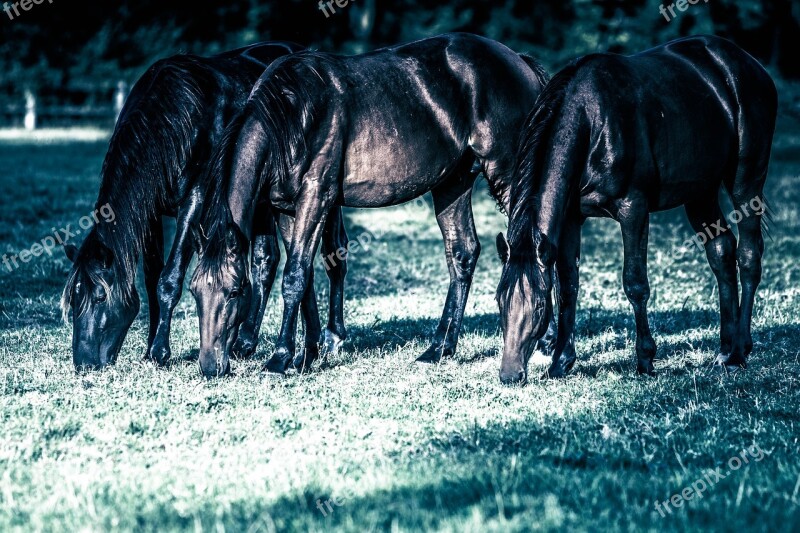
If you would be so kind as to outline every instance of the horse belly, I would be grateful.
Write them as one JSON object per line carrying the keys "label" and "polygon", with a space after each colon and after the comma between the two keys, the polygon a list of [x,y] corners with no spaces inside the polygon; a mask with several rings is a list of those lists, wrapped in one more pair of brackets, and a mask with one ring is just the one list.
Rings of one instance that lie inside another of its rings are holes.
{"label": "horse belly", "polygon": [[[735,170],[736,153],[738,144],[735,132],[722,110],[702,113],[698,110],[686,109],[679,120],[673,115],[670,126],[660,128],[660,134],[651,148],[659,182],[659,196],[655,210],[665,210],[682,205],[717,190],[721,182],[727,174]],[[699,124],[695,117],[704,117]]]}
{"label": "horse belly", "polygon": [[365,138],[351,143],[346,152],[342,185],[343,204],[350,207],[383,207],[407,202],[424,194],[443,181],[455,169],[464,152],[444,138],[433,135],[408,135],[398,136],[394,134],[378,135],[373,131]]}
{"label": "horse belly", "polygon": [[713,191],[717,190],[724,177],[725,172],[729,166],[730,150],[723,151],[711,149],[704,154],[702,149],[694,149],[699,147],[690,149],[681,157],[664,164],[659,170],[659,196],[654,210],[664,210],[676,207],[706,196]]}

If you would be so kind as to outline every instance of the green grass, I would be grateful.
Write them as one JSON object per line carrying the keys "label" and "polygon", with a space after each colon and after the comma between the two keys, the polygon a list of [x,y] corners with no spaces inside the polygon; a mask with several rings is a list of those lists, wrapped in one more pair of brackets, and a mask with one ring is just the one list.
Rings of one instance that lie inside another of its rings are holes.
{"label": "green grass", "polygon": [[[635,376],[633,317],[621,287],[621,245],[618,227],[611,221],[590,220],[585,228],[577,338],[580,360],[570,378],[518,387],[501,387],[498,379],[500,336],[494,292],[500,266],[493,249],[494,235],[506,225],[482,185],[475,193],[475,212],[483,250],[468,306],[465,328],[456,358],[434,367],[417,367],[412,360],[425,348],[440,313],[448,283],[442,245],[432,212],[402,209],[348,212],[349,233],[385,232],[381,240],[351,256],[346,308],[350,337],[341,356],[325,358],[311,375],[264,376],[259,363],[271,349],[279,321],[280,295],[271,299],[257,361],[234,362],[232,378],[206,382],[189,356],[199,343],[193,299],[187,293],[177,309],[172,343],[176,364],[165,370],[140,362],[145,350],[145,309],[130,332],[115,368],[77,377],[71,366],[70,328],[60,322],[56,304],[68,267],[65,257],[40,257],[10,273],[0,264],[0,530],[346,530],[522,531],[527,530],[791,530],[800,527],[799,303],[800,257],[800,135],[796,122],[781,122],[767,192],[776,213],[754,320],[755,349],[748,371],[728,378],[706,372],[718,342],[716,287],[703,254],[695,252],[674,263],[667,252],[692,234],[681,211],[655,215],[650,246],[651,320],[659,346],[656,379]],[[0,196],[0,253],[15,252],[47,236],[51,227],[74,222],[92,210],[105,143],[0,144],[4,195]],[[765,453],[663,519],[654,507],[718,467],[754,444]],[[346,496],[345,502],[323,517],[315,501]],[[326,302],[324,273],[318,268],[317,291]]]}

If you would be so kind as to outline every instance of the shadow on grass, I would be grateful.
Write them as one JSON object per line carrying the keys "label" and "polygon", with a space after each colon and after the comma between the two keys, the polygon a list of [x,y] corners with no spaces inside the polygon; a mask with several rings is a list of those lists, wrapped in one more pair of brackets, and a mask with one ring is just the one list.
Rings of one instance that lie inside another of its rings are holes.
{"label": "shadow on grass", "polygon": [[[683,456],[686,463],[676,464],[673,448],[659,444],[660,432],[646,435],[603,434],[601,421],[613,419],[628,408],[639,413],[643,404],[649,406],[653,387],[633,387],[630,394],[615,397],[615,403],[596,410],[555,414],[543,424],[530,417],[518,420],[452,428],[438,435],[431,435],[406,455],[392,457],[378,469],[392,488],[374,489],[356,497],[333,491],[322,481],[312,482],[267,504],[245,499],[231,501],[223,519],[226,528],[253,531],[318,530],[374,531],[451,529],[459,523],[470,523],[470,519],[516,521],[511,530],[519,530],[520,522],[549,531],[571,526],[581,529],[616,529],[623,525],[651,526],[655,511],[651,502],[676,487],[673,471],[685,470],[684,477],[698,476],[720,465],[718,454],[725,454],[725,445],[695,456]],[[709,526],[711,530],[728,530],[719,526],[743,520],[742,513],[763,517],[763,526],[794,522],[798,511],[791,506],[781,506],[765,516],[756,505],[752,511],[739,506],[736,495],[738,483],[726,482],[705,495],[706,499],[684,514],[678,513],[662,526],[667,530],[686,530],[687,523]],[[730,412],[708,410],[694,432],[682,434],[682,444],[703,443],[718,430],[728,430]],[[192,524],[166,507],[154,516],[139,517],[146,523],[151,519],[167,520],[162,526],[212,525],[220,519],[212,507]],[[766,483],[779,471],[765,463],[761,470],[752,470],[753,483]],[[625,447],[629,440],[644,441],[655,453],[646,457]],[[743,399],[737,405],[737,420],[747,417],[753,406]],[[673,388],[691,397],[692,381],[674,383]],[[582,438],[565,446],[565,435],[573,433],[577,427],[584,431]],[[348,470],[352,487],[358,488],[357,470]],[[448,470],[441,465],[455,462],[470,468]],[[755,493],[747,498],[765,502],[770,496]],[[795,482],[786,474],[774,488]],[[705,402],[713,399],[714,390],[704,390]],[[625,429],[625,423],[612,425],[615,431]],[[375,466],[370,465],[366,471],[376,475]],[[758,386],[763,378],[754,378],[752,385]],[[673,407],[682,406],[679,394]],[[610,437],[616,445],[602,444]],[[567,512],[549,512],[563,507]]]}
{"label": "shadow on grass", "polygon": [[[624,373],[635,366],[633,347],[635,340],[635,324],[632,313],[624,311],[610,311],[598,308],[589,308],[579,311],[576,324],[576,335],[583,346],[578,348],[578,362],[573,373],[595,377],[603,369],[615,368]],[[361,357],[365,351],[393,352],[415,343],[419,344],[420,354],[428,347],[438,323],[436,318],[380,320],[369,326],[348,326],[348,338],[342,348],[343,352],[353,357]],[[719,346],[718,315],[714,310],[655,311],[649,314],[651,326],[656,336],[675,336],[690,330],[712,330],[692,339],[661,341],[658,346],[657,360],[666,360],[686,351],[716,352]],[[501,355],[502,346],[499,317],[494,313],[465,316],[461,336],[498,337],[497,346],[476,351],[466,351],[463,341],[454,358],[459,364],[470,364]],[[759,351],[767,342],[792,338],[797,332],[795,325],[754,329],[753,336],[756,345],[753,356],[758,357]],[[631,356],[624,361],[604,362],[596,361],[593,354],[626,349]],[[254,358],[262,359],[271,356],[272,338],[262,333],[260,346]],[[316,370],[323,371],[347,365],[347,359],[324,357]],[[196,361],[196,351],[183,357],[183,361]],[[673,374],[680,373],[679,369],[671,368],[664,371]],[[604,334],[610,331],[615,334],[610,339]],[[687,370],[694,367],[688,362]]]}

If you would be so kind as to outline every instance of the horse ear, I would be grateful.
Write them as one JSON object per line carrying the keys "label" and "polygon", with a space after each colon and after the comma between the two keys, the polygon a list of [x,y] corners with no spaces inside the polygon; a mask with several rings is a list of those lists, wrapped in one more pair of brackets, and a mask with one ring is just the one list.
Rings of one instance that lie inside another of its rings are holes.
{"label": "horse ear", "polygon": [[510,255],[510,248],[505,236],[502,232],[497,234],[496,240],[496,244],[498,255],[501,261],[504,265],[508,260]]}
{"label": "horse ear", "polygon": [[72,244],[64,244],[64,250],[67,257],[70,261],[74,263],[77,261],[79,252],[78,248]]}
{"label": "horse ear", "polygon": [[111,249],[101,243],[97,248],[96,254],[98,259],[105,269],[111,268],[114,259],[114,255]]}

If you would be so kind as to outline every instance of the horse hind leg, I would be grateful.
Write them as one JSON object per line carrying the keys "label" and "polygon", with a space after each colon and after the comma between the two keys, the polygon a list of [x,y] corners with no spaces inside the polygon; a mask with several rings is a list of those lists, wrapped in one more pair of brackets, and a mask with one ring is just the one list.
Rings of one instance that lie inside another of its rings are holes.
{"label": "horse hind leg", "polygon": [[456,174],[444,183],[433,189],[432,194],[436,217],[445,242],[445,252],[450,278],[450,283],[443,312],[431,346],[416,360],[422,363],[437,363],[443,356],[454,355],[461,328],[467,300],[475,268],[480,252],[480,246],[475,228],[471,204],[472,187],[476,176],[474,170]]}
{"label": "horse hind leg", "polygon": [[347,337],[343,314],[345,280],[347,272],[348,250],[348,237],[344,223],[341,207],[333,209],[325,224],[322,240],[322,250],[323,260],[330,285],[329,312],[328,324],[323,334],[322,341],[324,352],[335,355]]}
{"label": "horse hind leg", "polygon": [[762,218],[766,208],[762,190],[766,175],[766,164],[762,172],[756,173],[760,178],[750,183],[744,184],[737,180],[730,191],[734,203],[739,233],[739,240],[736,251],[736,260],[738,267],[741,287],[740,312],[732,353],[723,363],[728,366],[746,367],[746,359],[752,351],[753,344],[751,330],[752,316],[756,292],[762,276],[762,258],[764,250],[764,242],[762,234]]}
{"label": "horse hind leg", "polygon": [[686,205],[685,210],[690,223],[696,234],[706,236],[708,230],[718,234],[705,242],[705,250],[708,262],[715,276],[719,290],[720,326],[720,349],[717,355],[717,362],[727,360],[732,352],[739,314],[736,262],[736,241],[726,222],[719,205],[716,193],[713,198],[703,198]]}
{"label": "horse hind leg", "polygon": [[741,290],[739,321],[732,354],[724,364],[728,366],[744,367],[753,345],[751,331],[752,316],[756,291],[762,277],[762,256],[765,248],[762,233],[762,217],[767,207],[763,197],[763,188],[766,181],[777,112],[777,95],[774,84],[760,67],[750,63],[753,72],[744,72],[742,78],[751,82],[737,85],[738,101],[743,103],[739,109],[737,126],[739,140],[738,163],[734,179],[725,184],[734,204],[736,221],[739,231],[739,239],[736,254]]}

